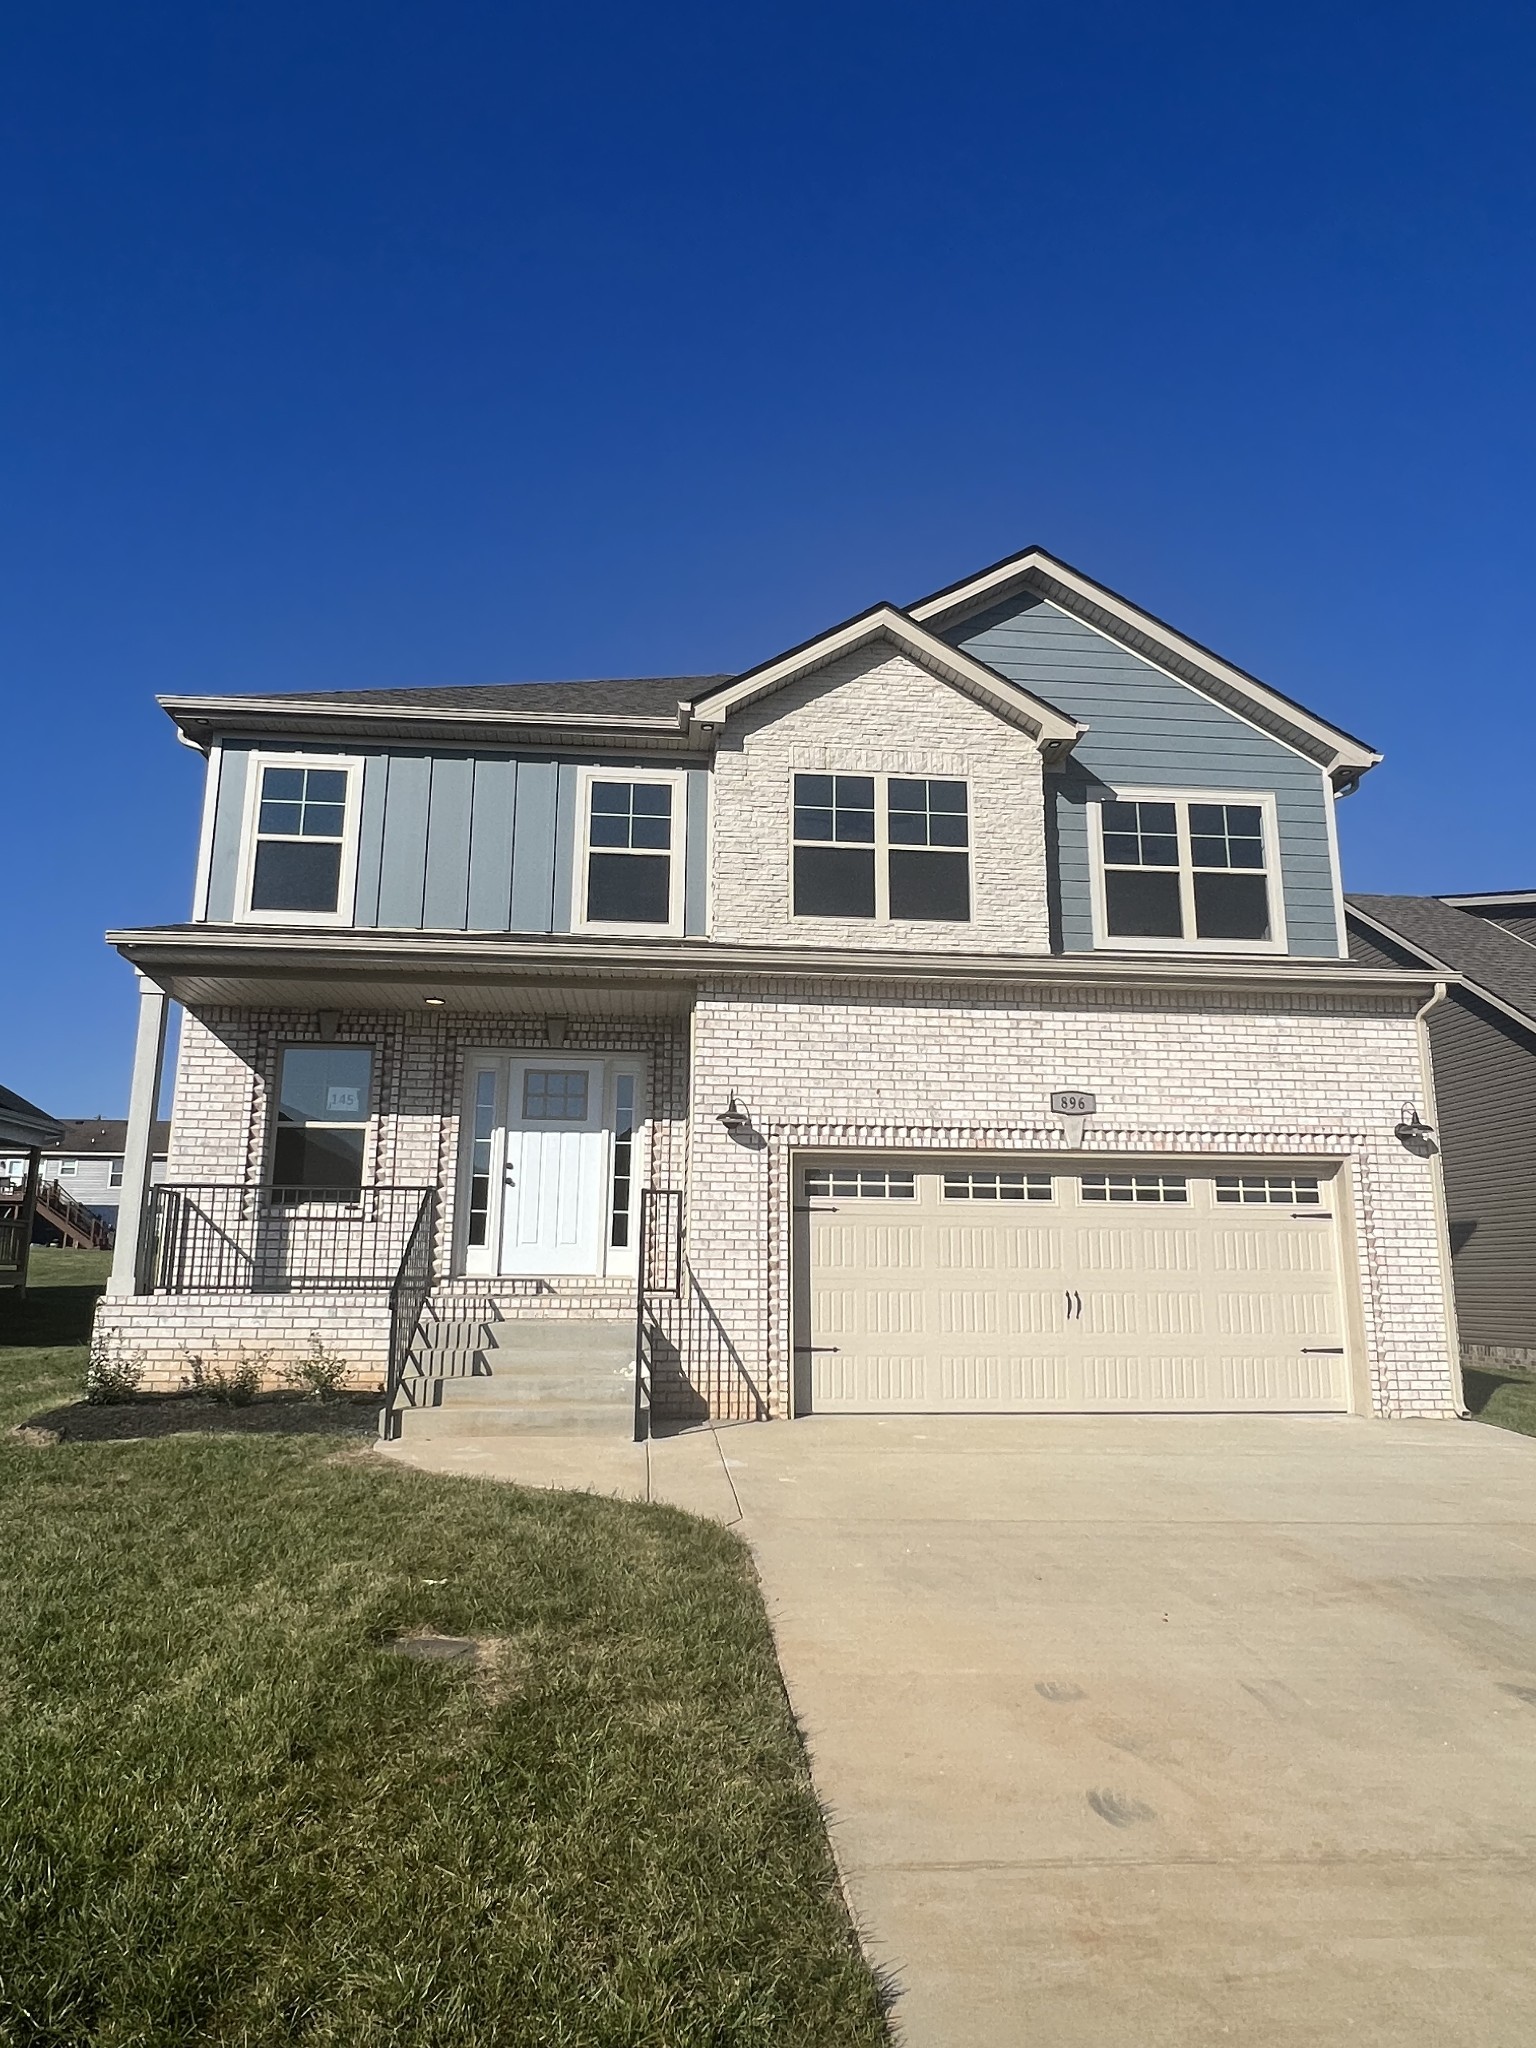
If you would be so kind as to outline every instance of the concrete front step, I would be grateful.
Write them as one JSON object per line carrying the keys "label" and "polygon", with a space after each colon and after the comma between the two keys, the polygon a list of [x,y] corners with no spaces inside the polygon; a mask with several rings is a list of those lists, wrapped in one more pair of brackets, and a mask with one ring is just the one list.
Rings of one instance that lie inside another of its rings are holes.
{"label": "concrete front step", "polygon": [[633,1415],[635,1330],[631,1319],[604,1318],[502,1321],[477,1315],[451,1320],[440,1317],[422,1325],[429,1340],[412,1347],[413,1371],[407,1376],[392,1416],[384,1419],[386,1436],[508,1434],[525,1430],[626,1435]]}
{"label": "concrete front step", "polygon": [[450,1407],[405,1408],[398,1410],[398,1436],[409,1441],[517,1436],[528,1434],[591,1435],[624,1442],[632,1433],[633,1400],[625,1404],[561,1401],[544,1404],[455,1404]]}

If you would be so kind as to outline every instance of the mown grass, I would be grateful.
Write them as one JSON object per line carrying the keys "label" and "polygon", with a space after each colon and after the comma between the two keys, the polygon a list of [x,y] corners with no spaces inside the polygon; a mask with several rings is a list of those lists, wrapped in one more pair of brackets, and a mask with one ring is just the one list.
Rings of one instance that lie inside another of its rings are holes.
{"label": "mown grass", "polygon": [[[727,1532],[672,1511],[420,1475],[315,1439],[180,1436],[139,1443],[0,1446],[0,2039],[9,2047],[408,2043],[442,2047],[877,2043],[885,2038],[875,1987],[851,1937],[746,1552]],[[58,1287],[50,1260],[29,1303],[0,1305],[0,1391],[9,1423],[78,1386],[90,1289]],[[387,1647],[416,1630],[478,1639],[478,1664],[423,1664]]]}
{"label": "mown grass", "polygon": [[1524,1434],[1536,1436],[1536,1377],[1524,1374],[1464,1368],[1463,1377],[1466,1403],[1474,1419]]}

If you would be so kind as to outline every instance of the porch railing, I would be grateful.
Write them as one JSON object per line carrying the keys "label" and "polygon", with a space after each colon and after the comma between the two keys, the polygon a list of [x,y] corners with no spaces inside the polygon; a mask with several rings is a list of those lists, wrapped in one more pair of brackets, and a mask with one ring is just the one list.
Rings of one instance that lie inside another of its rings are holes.
{"label": "porch railing", "polygon": [[268,1184],[160,1184],[151,1189],[141,1249],[140,1282],[143,1292],[172,1295],[215,1293],[284,1293],[327,1290],[385,1290],[393,1287],[420,1221],[425,1201],[435,1190],[418,1186],[368,1185],[347,1189],[294,1188]]}
{"label": "porch railing", "polygon": [[649,1433],[652,1421],[766,1421],[769,1406],[713,1307],[690,1270],[683,1246],[682,1194],[675,1190],[645,1189],[640,1200],[637,1311],[635,1429],[637,1441]]}
{"label": "porch railing", "polygon": [[390,1321],[389,1354],[379,1430],[386,1438],[398,1431],[395,1403],[413,1342],[431,1289],[437,1217],[437,1190],[429,1189],[422,1193],[418,1212],[390,1290]]}

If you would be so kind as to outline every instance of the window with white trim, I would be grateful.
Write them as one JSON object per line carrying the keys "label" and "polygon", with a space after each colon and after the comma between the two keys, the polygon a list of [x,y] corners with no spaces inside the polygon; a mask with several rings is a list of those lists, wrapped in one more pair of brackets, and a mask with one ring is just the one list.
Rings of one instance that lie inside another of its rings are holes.
{"label": "window with white trim", "polygon": [[886,775],[796,773],[793,778],[793,912],[794,916],[932,922],[968,922],[971,917],[969,790],[964,779]]}
{"label": "window with white trim", "polygon": [[331,756],[277,757],[254,756],[251,763],[252,788],[241,904],[242,914],[249,919],[306,923],[347,921],[351,918],[356,864],[356,821],[361,764]]}
{"label": "window with white trim", "polygon": [[1288,1175],[1243,1175],[1239,1176],[1218,1176],[1214,1178],[1215,1200],[1220,1204],[1297,1206],[1318,1205],[1321,1200],[1320,1184],[1317,1178]]}
{"label": "window with white trim", "polygon": [[808,1198],[825,1197],[869,1199],[916,1199],[915,1175],[911,1172],[859,1168],[815,1170],[808,1171],[805,1178],[805,1192]]}
{"label": "window with white trim", "polygon": [[109,1160],[109,1187],[113,1189],[119,1188],[123,1185],[124,1169],[124,1157],[118,1156]]}
{"label": "window with white trim", "polygon": [[682,827],[685,784],[681,775],[626,778],[594,771],[586,780],[582,799],[583,853],[578,918],[587,928],[680,930],[682,915]]}
{"label": "window with white trim", "polygon": [[943,1177],[944,1200],[1050,1201],[1054,1195],[1051,1175],[1009,1171],[972,1171],[956,1173],[946,1172]]}
{"label": "window with white trim", "polygon": [[1185,1204],[1189,1199],[1186,1178],[1155,1174],[1100,1174],[1082,1176],[1080,1184],[1084,1202]]}
{"label": "window with white trim", "polygon": [[285,1045],[280,1054],[272,1161],[272,1199],[276,1203],[355,1198],[362,1185],[371,1098],[373,1050],[357,1044]]}
{"label": "window with white trim", "polygon": [[1277,948],[1283,941],[1272,800],[1265,796],[1246,798],[1150,793],[1126,794],[1096,805],[1099,939],[1105,945],[1198,947],[1212,949]]}

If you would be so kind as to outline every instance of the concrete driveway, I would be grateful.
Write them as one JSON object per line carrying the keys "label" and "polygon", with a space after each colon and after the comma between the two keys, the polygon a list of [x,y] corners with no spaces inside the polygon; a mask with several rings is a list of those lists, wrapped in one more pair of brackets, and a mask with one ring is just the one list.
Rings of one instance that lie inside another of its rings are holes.
{"label": "concrete driveway", "polygon": [[[810,1419],[716,1436],[759,1562],[786,1674],[869,1951],[901,1986],[896,2019],[911,2048],[1202,2048],[1205,2043],[1522,2048],[1536,2038],[1536,1443],[1474,1425],[1247,1419]],[[653,1446],[653,1497],[665,1497],[672,1462],[685,1498],[704,1447],[698,1438]]]}

